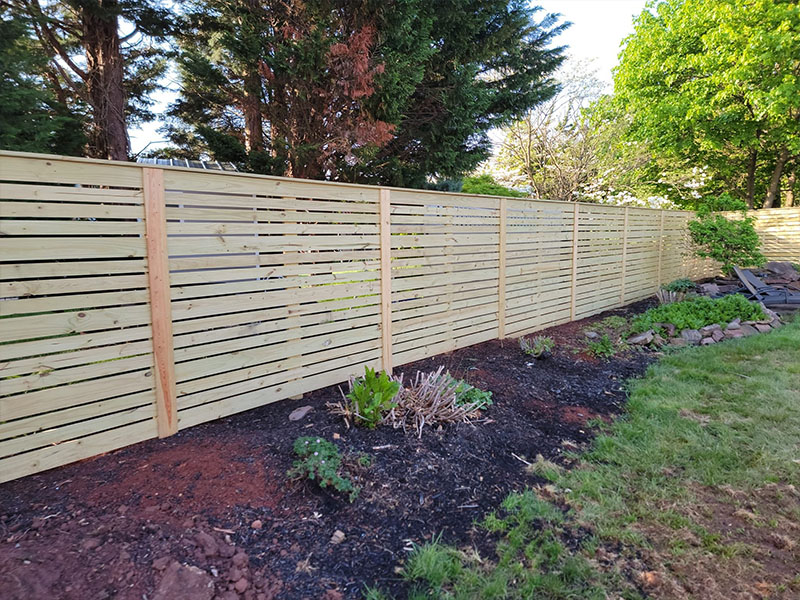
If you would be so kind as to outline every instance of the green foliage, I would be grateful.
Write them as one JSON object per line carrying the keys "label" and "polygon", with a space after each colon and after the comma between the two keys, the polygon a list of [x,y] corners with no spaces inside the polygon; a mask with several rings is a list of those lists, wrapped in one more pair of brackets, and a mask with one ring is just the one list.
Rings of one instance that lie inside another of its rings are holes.
{"label": "green foliage", "polygon": [[800,6],[795,2],[720,0],[668,0],[650,4],[636,19],[634,32],[624,43],[615,77],[616,100],[631,122],[627,139],[647,143],[653,154],[662,154],[698,166],[707,165],[709,177],[721,187],[757,206],[756,196],[764,197],[774,173],[780,178],[782,170],[776,168],[782,155],[797,155],[800,150],[800,82],[796,75],[797,58],[800,54]]}
{"label": "green foliage", "polygon": [[680,278],[662,286],[663,289],[668,291],[681,293],[685,293],[693,290],[696,288],[696,284],[690,279],[686,278]]}
{"label": "green foliage", "polygon": [[4,12],[0,17],[0,71],[2,75],[2,90],[0,94],[0,148],[17,151],[55,153],[66,155],[80,155],[86,140],[82,132],[83,120],[79,110],[74,114],[64,105],[57,101],[44,76],[48,61],[46,54],[39,48],[25,19],[17,15],[7,16]]}
{"label": "green foliage", "polygon": [[718,299],[713,299],[703,296],[663,305],[649,309],[644,313],[633,319],[631,329],[633,333],[638,333],[653,329],[660,329],[654,325],[660,323],[672,323],[678,331],[685,329],[696,329],[716,323],[722,326],[737,318],[743,321],[764,319],[765,315],[759,305],[749,301],[743,296],[739,294],[731,294]]}
{"label": "green foliage", "polygon": [[474,406],[478,409],[484,410],[493,404],[492,395],[492,391],[485,391],[471,385],[464,380],[457,380],[448,374],[446,375],[455,385],[456,406]]}
{"label": "green foliage", "polygon": [[355,417],[355,422],[364,424],[369,428],[374,428],[379,424],[385,412],[389,411],[395,405],[392,401],[400,389],[400,384],[391,378],[384,372],[377,374],[375,370],[365,366],[365,375],[352,380],[350,392],[346,395],[346,399],[350,401]]}
{"label": "green foliage", "polygon": [[464,193],[473,194],[514,197],[526,197],[525,193],[506,187],[497,183],[490,174],[483,174],[477,176],[464,178],[461,191]]}
{"label": "green foliage", "polygon": [[594,323],[585,329],[589,331],[617,331],[625,328],[628,324],[627,318],[619,315],[611,315],[601,320]]}
{"label": "green foliage", "polygon": [[536,359],[549,357],[555,345],[554,341],[551,337],[545,336],[536,336],[531,339],[521,337],[519,341],[521,350],[527,355],[531,356]]}
{"label": "green foliage", "polygon": [[695,253],[702,258],[710,258],[721,263],[722,270],[727,274],[733,273],[733,267],[761,266],[766,260],[760,251],[761,243],[758,234],[753,226],[754,218],[744,218],[740,220],[731,220],[720,214],[705,213],[689,223],[689,230],[692,242],[695,247]]}
{"label": "green foliage", "polygon": [[[555,92],[550,75],[562,61],[563,49],[552,45],[564,26],[552,15],[534,19],[538,9],[521,0],[368,1],[333,3],[323,0],[310,0],[304,3],[191,0],[183,4],[178,67],[182,95],[171,108],[168,132],[174,144],[192,155],[223,150],[245,151],[244,168],[298,176],[427,188],[430,180],[459,180],[489,155],[491,145],[487,133]],[[232,140],[200,134],[200,126],[211,127]],[[267,152],[255,161],[251,155],[254,150]]]}
{"label": "green foliage", "polygon": [[300,459],[293,462],[293,467],[287,472],[287,476],[297,479],[307,478],[318,483],[321,488],[331,487],[340,492],[347,494],[351,503],[356,499],[360,490],[348,479],[341,477],[340,472],[342,460],[337,447],[332,443],[321,438],[311,437],[300,437],[294,443],[294,452]]}
{"label": "green foliage", "polygon": [[587,350],[590,355],[595,357],[609,359],[615,355],[617,351],[616,345],[610,337],[608,333],[603,333],[599,339],[591,340],[587,341]]}

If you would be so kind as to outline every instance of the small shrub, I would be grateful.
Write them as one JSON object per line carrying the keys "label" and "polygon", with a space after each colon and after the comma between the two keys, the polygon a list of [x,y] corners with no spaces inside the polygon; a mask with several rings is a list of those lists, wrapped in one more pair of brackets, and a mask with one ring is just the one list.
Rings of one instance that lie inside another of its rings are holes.
{"label": "small shrub", "polygon": [[448,373],[442,373],[444,367],[440,367],[437,371],[429,373],[417,372],[415,378],[410,384],[402,386],[396,405],[388,413],[384,421],[391,422],[396,429],[402,427],[405,432],[412,428],[421,438],[424,425],[432,426],[438,423],[469,422],[475,412],[491,404],[491,392],[486,392],[454,378]]}
{"label": "small shrub", "polygon": [[720,214],[713,214],[706,209],[698,213],[698,218],[688,223],[691,240],[695,246],[695,254],[702,258],[710,258],[719,262],[724,273],[731,274],[735,266],[747,267],[764,265],[766,258],[760,253],[760,239],[753,225],[754,219],[743,216],[742,220],[731,220]]}
{"label": "small shrub", "polygon": [[765,319],[765,315],[759,305],[749,301],[743,296],[739,294],[732,294],[718,299],[712,299],[704,296],[688,299],[683,301],[651,308],[644,313],[634,318],[631,327],[632,333],[639,333],[652,329],[661,329],[655,326],[656,323],[672,323],[678,332],[684,329],[696,329],[716,323],[722,326],[737,318],[744,321]]}
{"label": "small shrub", "polygon": [[351,378],[349,382],[349,393],[343,394],[343,403],[327,403],[328,408],[334,413],[342,415],[349,428],[351,421],[356,424],[362,423],[369,428],[375,428],[381,421],[384,415],[395,406],[393,400],[399,391],[401,386],[400,382],[391,378],[384,372],[377,373],[369,367],[365,367],[365,373],[364,377]]}
{"label": "small shrub", "polygon": [[666,290],[671,292],[684,293],[691,291],[695,289],[695,283],[691,279],[685,278],[680,278],[662,286],[662,289]]}
{"label": "small shrub", "polygon": [[522,336],[519,341],[521,350],[526,354],[536,359],[549,357],[555,345],[554,341],[551,337],[543,336],[536,336],[530,340]]}
{"label": "small shrub", "polygon": [[332,443],[321,438],[311,437],[299,437],[294,444],[294,453],[300,458],[293,463],[293,467],[287,472],[287,476],[294,479],[301,479],[305,478],[318,483],[321,488],[331,487],[340,492],[348,494],[350,502],[354,502],[361,488],[354,486],[352,482],[339,474],[342,460],[337,447]]}
{"label": "small shrub", "polygon": [[492,398],[492,392],[479,389],[471,385],[464,380],[453,380],[456,382],[455,393],[457,405],[470,407],[473,410],[484,410],[493,403]]}
{"label": "small shrub", "polygon": [[617,350],[614,343],[606,332],[598,340],[590,340],[587,345],[587,347],[589,354],[596,357],[608,359],[615,355]]}

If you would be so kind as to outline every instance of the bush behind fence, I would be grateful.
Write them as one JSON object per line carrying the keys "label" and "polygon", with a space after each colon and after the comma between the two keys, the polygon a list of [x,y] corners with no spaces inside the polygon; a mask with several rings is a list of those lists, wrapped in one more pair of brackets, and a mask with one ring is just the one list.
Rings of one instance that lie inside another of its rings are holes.
{"label": "bush behind fence", "polygon": [[692,213],[382,188],[5,152],[0,152],[0,366],[0,482],[13,479],[346,380],[365,366],[385,369],[499,337],[513,337],[590,315],[649,296],[660,284],[682,276],[700,277],[713,272],[714,266],[689,257],[686,224]]}

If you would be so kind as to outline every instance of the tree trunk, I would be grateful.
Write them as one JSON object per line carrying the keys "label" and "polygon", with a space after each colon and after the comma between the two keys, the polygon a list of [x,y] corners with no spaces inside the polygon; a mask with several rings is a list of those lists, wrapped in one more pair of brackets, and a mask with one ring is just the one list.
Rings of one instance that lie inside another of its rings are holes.
{"label": "tree trunk", "polygon": [[758,153],[756,149],[751,149],[748,164],[748,168],[746,184],[746,200],[749,209],[754,209],[754,203],[755,179]]}
{"label": "tree trunk", "polygon": [[125,109],[126,104],[123,86],[124,68],[119,37],[116,0],[100,0],[95,4],[83,8],[81,17],[83,42],[86,57],[87,75],[86,84],[87,96],[92,112],[92,124],[89,137],[89,154],[94,157],[116,160],[128,160],[129,142],[127,131]]}
{"label": "tree trunk", "polygon": [[263,151],[265,147],[263,128],[263,123],[261,93],[261,76],[257,73],[250,73],[245,76],[244,83],[244,96],[242,102],[242,110],[245,122],[245,144],[248,152],[259,151]]}
{"label": "tree trunk", "polygon": [[780,192],[780,181],[782,177],[784,167],[789,157],[788,148],[785,147],[781,149],[771,179],[767,195],[764,203],[763,208],[772,208]]}
{"label": "tree trunk", "polygon": [[796,166],[792,171],[788,177],[787,182],[787,187],[785,207],[790,207],[794,206],[796,178]]}

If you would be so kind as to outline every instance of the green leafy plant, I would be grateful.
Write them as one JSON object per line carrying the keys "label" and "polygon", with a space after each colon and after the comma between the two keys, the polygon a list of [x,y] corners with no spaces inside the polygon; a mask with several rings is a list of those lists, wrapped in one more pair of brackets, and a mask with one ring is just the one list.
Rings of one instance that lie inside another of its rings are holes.
{"label": "green leafy plant", "polygon": [[695,254],[702,258],[710,258],[719,262],[724,273],[731,274],[736,266],[744,267],[764,265],[766,259],[760,251],[760,239],[753,225],[754,219],[743,215],[742,220],[731,220],[720,214],[713,214],[707,211],[700,211],[696,220],[691,221],[688,225],[691,239],[695,247]]}
{"label": "green leafy plant", "polygon": [[586,328],[587,331],[619,330],[628,326],[628,321],[625,317],[617,315],[611,315],[601,320],[594,323]]}
{"label": "green leafy plant", "polygon": [[493,403],[492,398],[492,392],[483,390],[471,385],[464,380],[456,380],[448,375],[455,383],[455,400],[457,406],[469,406],[477,409],[484,410]]}
{"label": "green leafy plant", "polygon": [[606,332],[599,339],[591,340],[587,343],[587,349],[589,354],[596,357],[608,359],[615,355],[617,350],[614,343]]}
{"label": "green leafy plant", "polygon": [[400,382],[390,377],[384,372],[378,373],[370,367],[365,367],[365,375],[361,377],[351,378],[349,384],[349,393],[343,394],[343,403],[327,403],[328,408],[335,414],[341,414],[349,427],[351,421],[355,424],[363,424],[369,428],[375,428],[381,421],[385,413],[397,405],[393,401],[401,386]]}
{"label": "green leafy plant", "polygon": [[702,296],[652,308],[633,319],[631,329],[633,333],[640,333],[651,329],[662,331],[657,323],[669,323],[675,326],[677,332],[686,329],[696,329],[716,323],[722,326],[737,318],[746,321],[750,320],[754,321],[764,319],[765,315],[759,305],[749,301],[743,296],[739,294],[733,294],[717,299],[713,299]]}
{"label": "green leafy plant", "polygon": [[550,356],[555,345],[554,341],[551,337],[545,336],[536,336],[531,339],[521,337],[519,341],[521,350],[527,355],[537,359],[546,358]]}
{"label": "green leafy plant", "polygon": [[695,289],[695,283],[691,279],[685,278],[680,278],[662,286],[662,289],[672,292],[685,293],[691,291]]}
{"label": "green leafy plant", "polygon": [[341,476],[340,471],[342,460],[337,447],[332,443],[321,438],[304,436],[297,439],[294,444],[294,453],[298,456],[299,460],[294,461],[292,468],[287,472],[287,476],[294,479],[307,479],[317,482],[321,488],[331,487],[340,492],[348,494],[350,502],[354,501],[359,494],[360,488],[356,487],[350,480]]}

